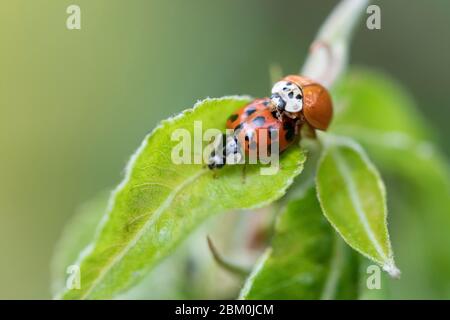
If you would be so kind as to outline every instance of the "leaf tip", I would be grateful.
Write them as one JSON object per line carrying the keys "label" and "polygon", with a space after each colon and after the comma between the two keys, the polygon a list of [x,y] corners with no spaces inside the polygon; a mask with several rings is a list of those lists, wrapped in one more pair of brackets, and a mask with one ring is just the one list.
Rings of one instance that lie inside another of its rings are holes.
{"label": "leaf tip", "polygon": [[389,275],[391,277],[395,279],[400,279],[401,273],[400,269],[398,269],[393,261],[387,263],[383,266],[383,270],[387,272]]}

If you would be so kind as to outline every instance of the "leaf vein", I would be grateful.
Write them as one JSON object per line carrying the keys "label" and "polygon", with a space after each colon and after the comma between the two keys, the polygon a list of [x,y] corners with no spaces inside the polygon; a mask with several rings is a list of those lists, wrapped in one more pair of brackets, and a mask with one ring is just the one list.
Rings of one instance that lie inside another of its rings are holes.
{"label": "leaf vein", "polygon": [[363,226],[370,240],[373,244],[378,254],[379,254],[383,261],[387,261],[388,259],[376,237],[373,231],[367,218],[367,214],[364,209],[360,199],[359,193],[355,184],[351,176],[350,170],[348,166],[342,158],[339,151],[335,149],[332,155],[336,162],[338,170],[345,182],[346,188],[350,196],[351,202],[357,214],[359,219]]}

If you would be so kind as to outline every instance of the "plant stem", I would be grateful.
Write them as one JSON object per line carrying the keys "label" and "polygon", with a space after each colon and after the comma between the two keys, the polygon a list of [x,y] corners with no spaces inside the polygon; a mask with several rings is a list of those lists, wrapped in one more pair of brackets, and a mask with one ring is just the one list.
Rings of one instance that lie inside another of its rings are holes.
{"label": "plant stem", "polygon": [[216,263],[224,269],[232,273],[244,278],[248,276],[250,272],[250,270],[248,270],[229,261],[228,261],[224,258],[222,256],[218,251],[214,245],[210,237],[208,235],[207,238],[207,242],[210,250]]}
{"label": "plant stem", "polygon": [[370,0],[342,0],[335,8],[323,24],[310,48],[310,53],[307,58],[301,71],[301,74],[317,81],[326,87],[331,87],[338,77],[345,71],[348,60],[348,51],[353,32],[358,22]]}

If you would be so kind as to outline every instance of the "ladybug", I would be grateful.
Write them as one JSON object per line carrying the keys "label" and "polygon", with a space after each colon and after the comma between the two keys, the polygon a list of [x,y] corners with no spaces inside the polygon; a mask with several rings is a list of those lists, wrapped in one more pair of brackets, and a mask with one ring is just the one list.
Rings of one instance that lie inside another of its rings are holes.
{"label": "ladybug", "polygon": [[[248,154],[259,149],[261,143],[266,143],[266,150],[270,151],[270,145],[276,141],[279,146],[279,152],[284,151],[300,138],[300,129],[302,125],[307,124],[314,129],[326,130],[331,122],[332,114],[332,105],[331,98],[327,90],[319,84],[302,76],[290,75],[275,83],[272,89],[272,94],[270,98],[255,99],[250,103],[230,115],[226,123],[227,129],[234,129],[233,136],[223,135],[221,144],[210,155],[208,166],[211,169],[222,167],[230,156],[234,157],[234,163],[238,163],[242,158],[242,153]],[[267,139],[259,140],[265,134]]]}
{"label": "ladybug", "polygon": [[309,124],[313,129],[326,130],[331,122],[333,111],[331,98],[326,88],[314,81],[304,77],[296,75],[289,75],[284,78],[275,84],[272,89],[271,101],[273,108],[277,110],[280,115],[283,114],[291,118],[300,119]]}
{"label": "ladybug", "polygon": [[227,129],[233,129],[238,143],[242,147],[246,154],[249,154],[250,150],[257,150],[259,145],[259,139],[266,135],[267,150],[270,150],[270,144],[274,142],[278,142],[280,152],[284,150],[295,141],[298,136],[300,121],[292,118],[279,118],[277,112],[273,109],[270,98],[264,98],[262,99],[257,99],[232,114],[228,119],[226,125]]}
{"label": "ladybug", "polygon": [[226,163],[230,156],[235,156],[233,163],[239,163],[242,159],[242,153],[249,155],[252,151],[258,154],[260,145],[260,139],[262,139],[266,145],[265,151],[270,153],[272,143],[278,143],[279,152],[282,152],[295,142],[298,141],[301,122],[297,119],[286,117],[279,118],[278,112],[273,107],[270,98],[255,99],[250,103],[230,115],[226,123],[226,129],[233,129],[233,135],[229,136],[223,135],[221,142],[217,148],[213,150],[210,156],[208,165],[210,169],[220,168]]}

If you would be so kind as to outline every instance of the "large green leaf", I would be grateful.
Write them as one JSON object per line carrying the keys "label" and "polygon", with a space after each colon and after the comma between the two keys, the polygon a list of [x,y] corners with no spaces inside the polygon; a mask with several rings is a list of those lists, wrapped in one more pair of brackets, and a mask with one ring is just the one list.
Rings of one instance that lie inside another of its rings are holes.
{"label": "large green leaf", "polygon": [[394,206],[391,227],[397,251],[396,258],[402,266],[402,281],[390,282],[392,298],[435,298],[450,297],[450,277],[448,271],[450,267],[450,237],[448,232],[450,225],[450,180],[448,162],[430,140],[433,136],[431,128],[417,110],[412,98],[398,82],[380,72],[359,68],[351,71],[336,87],[333,93],[337,110],[331,129],[335,133],[351,136],[363,145],[373,160],[383,170],[383,175],[392,178],[387,185],[391,201]]}
{"label": "large green leaf", "polygon": [[262,257],[247,280],[241,293],[241,298],[247,299],[357,299],[358,275],[358,269],[357,256],[340,238],[334,231],[323,216],[313,188],[309,188],[302,197],[292,200],[278,218],[271,246]]}
{"label": "large green leaf", "polygon": [[316,180],[318,195],[324,214],[349,245],[367,257],[382,265],[385,270],[393,276],[399,276],[399,271],[395,265],[387,228],[387,214],[385,188],[378,172],[359,145],[351,139],[327,136],[325,149],[318,166]]}
{"label": "large green leaf", "polygon": [[276,175],[260,175],[260,165],[247,165],[245,177],[243,175],[243,165],[227,166],[215,173],[200,164],[176,165],[171,160],[172,148],[180,143],[171,139],[171,134],[177,129],[185,129],[194,136],[194,121],[202,121],[203,131],[212,128],[224,129],[228,115],[248,102],[248,97],[227,97],[219,99],[206,99],[177,117],[164,121],[152,133],[148,135],[128,165],[125,178],[111,198],[109,210],[102,223],[95,239],[77,260],[81,273],[81,289],[66,290],[61,296],[66,299],[87,299],[110,298],[137,282],[163,258],[169,254],[184,237],[209,216],[232,209],[252,208],[264,206],[277,199],[283,195],[295,176],[301,172],[305,156],[298,147],[294,147],[282,154],[280,161],[280,169]]}

